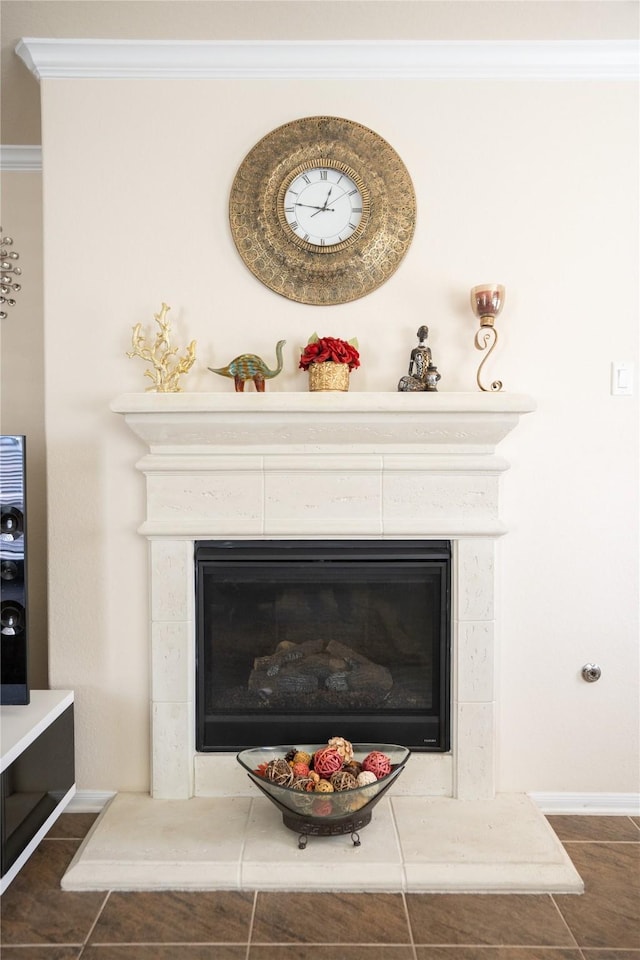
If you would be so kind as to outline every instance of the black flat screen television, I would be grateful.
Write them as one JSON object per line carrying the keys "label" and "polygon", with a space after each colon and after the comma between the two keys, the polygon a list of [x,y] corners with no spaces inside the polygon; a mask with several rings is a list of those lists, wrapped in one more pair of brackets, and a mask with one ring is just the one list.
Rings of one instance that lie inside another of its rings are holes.
{"label": "black flat screen television", "polygon": [[26,476],[26,442],[24,436],[0,435],[0,498],[1,508],[0,531],[0,576],[1,622],[0,671],[1,675],[0,705],[27,705],[30,700],[28,676],[28,618],[27,595]]}

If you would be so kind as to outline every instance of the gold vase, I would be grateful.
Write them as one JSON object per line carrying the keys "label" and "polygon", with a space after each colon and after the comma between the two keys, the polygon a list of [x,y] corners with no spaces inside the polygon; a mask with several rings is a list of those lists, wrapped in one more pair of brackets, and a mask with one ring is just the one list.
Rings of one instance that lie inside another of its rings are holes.
{"label": "gold vase", "polygon": [[333,360],[327,360],[323,363],[312,363],[309,367],[309,390],[349,390],[349,363],[334,363]]}
{"label": "gold vase", "polygon": [[330,361],[319,363],[313,363],[308,367],[309,379],[309,391],[348,391],[350,371],[348,363],[338,363]]}

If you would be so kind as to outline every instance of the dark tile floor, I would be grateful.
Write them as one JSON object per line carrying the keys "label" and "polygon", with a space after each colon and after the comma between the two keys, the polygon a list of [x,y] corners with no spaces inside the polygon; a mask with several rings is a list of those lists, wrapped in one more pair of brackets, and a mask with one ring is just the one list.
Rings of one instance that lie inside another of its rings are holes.
{"label": "dark tile floor", "polygon": [[145,892],[77,893],[60,891],[59,880],[95,817],[81,814],[64,814],[1,898],[1,960],[278,960],[640,960],[640,817],[554,816],[549,819],[586,883],[585,895],[356,894],[253,892]]}

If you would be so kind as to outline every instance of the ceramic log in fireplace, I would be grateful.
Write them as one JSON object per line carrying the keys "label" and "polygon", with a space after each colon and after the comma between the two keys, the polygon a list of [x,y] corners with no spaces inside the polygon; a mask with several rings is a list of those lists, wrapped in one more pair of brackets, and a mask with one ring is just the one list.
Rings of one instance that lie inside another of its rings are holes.
{"label": "ceramic log in fireplace", "polygon": [[450,676],[450,543],[446,541],[355,541],[228,541],[198,542],[195,547],[197,616],[197,746],[200,751],[234,750],[257,744],[294,741],[325,741],[336,733],[358,741],[400,742],[416,750],[449,750]]}

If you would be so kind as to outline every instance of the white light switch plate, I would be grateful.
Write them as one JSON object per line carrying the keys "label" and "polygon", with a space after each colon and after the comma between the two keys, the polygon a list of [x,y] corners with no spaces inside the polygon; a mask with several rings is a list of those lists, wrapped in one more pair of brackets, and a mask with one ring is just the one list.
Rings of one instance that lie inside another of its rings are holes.
{"label": "white light switch plate", "polygon": [[611,394],[615,396],[632,396],[634,388],[634,364],[631,362],[617,361],[613,361],[611,365]]}

